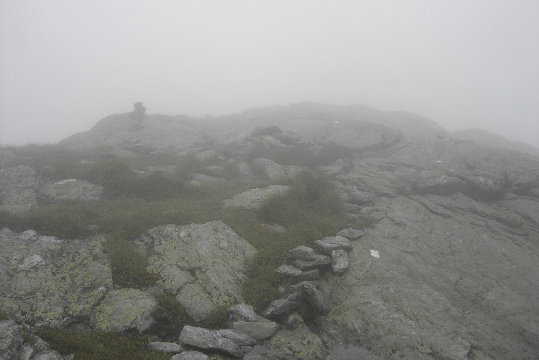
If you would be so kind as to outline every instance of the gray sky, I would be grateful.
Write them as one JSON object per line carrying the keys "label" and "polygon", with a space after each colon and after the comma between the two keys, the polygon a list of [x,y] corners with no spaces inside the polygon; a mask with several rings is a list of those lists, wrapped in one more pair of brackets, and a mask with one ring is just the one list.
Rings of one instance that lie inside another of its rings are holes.
{"label": "gray sky", "polygon": [[208,114],[218,115],[241,111],[251,107],[309,101],[336,104],[365,104],[384,110],[404,110],[422,114],[450,129],[478,127],[539,146],[539,1],[535,0],[349,0],[214,0],[147,0],[0,0],[0,143],[55,142],[73,133],[88,129],[101,118],[113,113],[129,111],[136,100],[142,100],[150,113],[201,115]]}

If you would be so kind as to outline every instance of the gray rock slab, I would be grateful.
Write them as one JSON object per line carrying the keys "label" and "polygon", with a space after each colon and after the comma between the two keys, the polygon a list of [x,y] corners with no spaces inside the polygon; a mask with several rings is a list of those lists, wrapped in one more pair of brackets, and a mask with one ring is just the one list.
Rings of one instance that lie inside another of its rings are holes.
{"label": "gray rock slab", "polygon": [[231,208],[239,208],[250,209],[255,210],[260,208],[265,201],[274,196],[279,195],[284,193],[288,190],[288,186],[278,185],[271,185],[264,188],[256,188],[248,190],[233,196],[232,198],[224,200],[224,206]]}
{"label": "gray rock slab", "polygon": [[280,267],[274,270],[276,273],[287,276],[292,277],[296,277],[302,274],[302,271],[290,265],[281,265]]}
{"label": "gray rock slab", "polygon": [[242,346],[256,343],[256,341],[242,334],[239,334],[231,330],[210,330],[202,328],[190,326],[185,326],[182,330],[178,341],[183,345],[193,346],[202,349],[213,350],[225,352],[233,356],[238,357],[243,356],[245,352],[242,348]]}
{"label": "gray rock slab", "polygon": [[318,240],[314,242],[316,248],[321,252],[327,255],[331,255],[331,251],[342,249],[342,250],[351,251],[353,247],[351,243],[347,238],[340,236],[333,237],[328,237]]}
{"label": "gray rock slab", "polygon": [[341,249],[339,250],[333,250],[331,256],[331,264],[333,272],[340,274],[344,273],[349,267],[349,262],[347,253],[343,250]]}

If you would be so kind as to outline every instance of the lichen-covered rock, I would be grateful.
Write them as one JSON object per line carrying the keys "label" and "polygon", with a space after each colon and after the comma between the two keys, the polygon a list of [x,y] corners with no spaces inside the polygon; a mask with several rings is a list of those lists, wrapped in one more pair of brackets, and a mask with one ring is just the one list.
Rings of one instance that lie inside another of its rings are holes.
{"label": "lichen-covered rock", "polygon": [[0,210],[11,212],[21,212],[38,206],[38,198],[39,188],[44,180],[33,168],[23,165],[0,169]]}
{"label": "lichen-covered rock", "polygon": [[58,200],[79,200],[86,201],[99,200],[102,198],[104,190],[102,186],[93,184],[85,180],[71,179],[65,179],[63,180],[46,184],[41,190],[42,193],[53,201]]}
{"label": "lichen-covered rock", "polygon": [[58,326],[82,317],[88,317],[93,309],[105,295],[106,291],[112,287],[112,278],[110,266],[103,252],[102,243],[104,239],[100,237],[94,237],[82,240],[63,240],[50,237],[35,236],[29,238],[3,228],[0,232],[0,309],[14,318],[30,324],[40,323],[52,326]]}
{"label": "lichen-covered rock", "polygon": [[110,291],[99,305],[95,309],[91,319],[93,326],[97,329],[103,331],[123,331],[129,329],[135,329],[141,332],[150,327],[153,322],[151,315],[152,310],[157,303],[154,297],[138,289],[123,289]]}
{"label": "lichen-covered rock", "polygon": [[219,221],[215,221],[204,224],[195,224],[183,226],[169,225],[159,226],[148,231],[142,236],[139,244],[148,250],[150,256],[148,262],[148,270],[161,276],[158,284],[175,295],[190,317],[197,321],[204,319],[216,306],[225,304],[242,302],[241,291],[241,286],[245,276],[246,266],[249,260],[254,256],[256,249],[245,240],[241,238],[228,226]]}
{"label": "lichen-covered rock", "polygon": [[287,329],[279,330],[271,339],[267,345],[271,350],[275,358],[285,360],[322,360],[326,358],[327,352],[321,339],[304,326],[301,326],[293,330]]}
{"label": "lichen-covered rock", "polygon": [[19,358],[19,347],[23,342],[22,334],[23,336],[23,326],[17,324],[13,321],[5,320],[0,322],[0,359],[10,360],[14,360]]}
{"label": "lichen-covered rock", "polygon": [[264,202],[265,201],[274,196],[279,195],[284,193],[288,190],[288,186],[278,185],[271,185],[265,188],[256,188],[248,190],[233,196],[232,198],[224,200],[224,206],[234,208],[242,208],[254,210],[259,209]]}

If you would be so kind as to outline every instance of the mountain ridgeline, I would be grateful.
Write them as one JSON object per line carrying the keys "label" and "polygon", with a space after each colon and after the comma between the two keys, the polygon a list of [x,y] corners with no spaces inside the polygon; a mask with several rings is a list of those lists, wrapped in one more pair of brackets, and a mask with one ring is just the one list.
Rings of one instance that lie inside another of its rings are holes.
{"label": "mountain ridgeline", "polygon": [[133,112],[108,116],[88,131],[71,136],[58,144],[0,148],[0,352],[5,359],[72,359],[119,359],[207,359],[286,360],[423,359],[428,360],[539,359],[539,150],[479,131],[450,133],[434,122],[414,114],[382,111],[363,106],[333,106],[309,103],[253,109],[229,116],[200,118],[144,114],[142,104]]}

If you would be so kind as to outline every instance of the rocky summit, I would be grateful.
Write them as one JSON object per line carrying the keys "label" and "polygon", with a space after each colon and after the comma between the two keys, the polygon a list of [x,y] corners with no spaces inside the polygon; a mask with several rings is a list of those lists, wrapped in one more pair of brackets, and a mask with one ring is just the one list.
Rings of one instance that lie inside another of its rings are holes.
{"label": "rocky summit", "polygon": [[535,148],[511,144],[496,136],[466,136],[464,132],[452,134],[430,120],[414,114],[385,112],[362,106],[334,106],[315,104],[297,104],[248,110],[224,117],[203,118],[125,113],[107,117],[85,133],[76,134],[56,145],[0,148],[0,359],[75,359],[83,353],[90,358],[142,358],[286,360],[415,359],[434,360],[539,359],[539,159]]}

